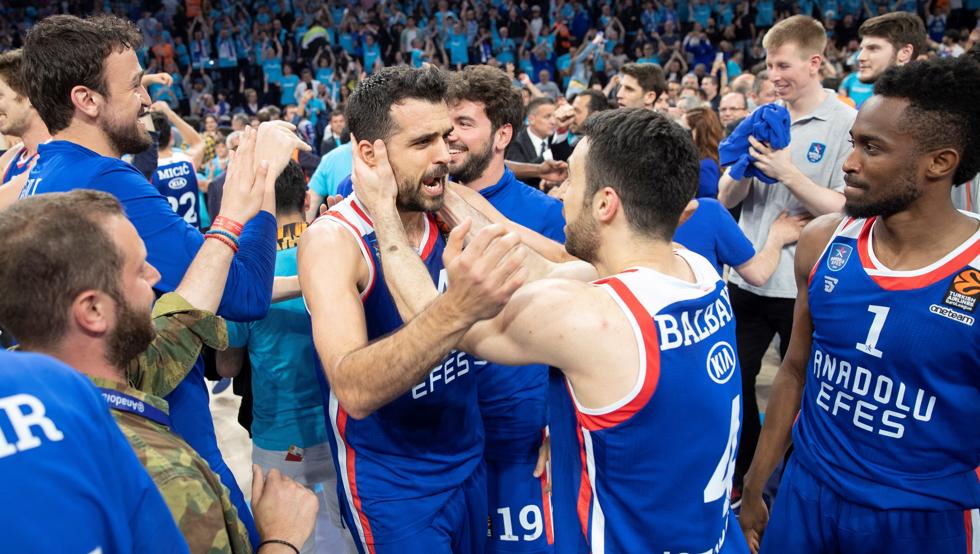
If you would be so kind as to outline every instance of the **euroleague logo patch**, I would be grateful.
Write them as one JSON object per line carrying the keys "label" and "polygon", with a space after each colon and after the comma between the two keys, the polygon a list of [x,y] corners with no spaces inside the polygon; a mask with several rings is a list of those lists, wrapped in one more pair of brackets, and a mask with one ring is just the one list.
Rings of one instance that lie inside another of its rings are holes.
{"label": "euroleague logo patch", "polygon": [[839,271],[845,266],[851,254],[853,249],[850,245],[836,243],[831,245],[830,249],[830,253],[827,260],[827,266],[830,271]]}
{"label": "euroleague logo patch", "polygon": [[976,307],[978,298],[980,298],[980,270],[972,268],[968,268],[957,274],[946,293],[943,303],[948,306],[973,313]]}

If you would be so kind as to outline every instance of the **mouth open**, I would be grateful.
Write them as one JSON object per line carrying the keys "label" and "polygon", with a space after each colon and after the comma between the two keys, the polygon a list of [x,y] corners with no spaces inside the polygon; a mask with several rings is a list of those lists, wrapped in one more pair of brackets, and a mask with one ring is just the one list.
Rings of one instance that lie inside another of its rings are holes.
{"label": "mouth open", "polygon": [[422,190],[428,195],[437,197],[442,195],[444,191],[446,177],[432,177],[422,180]]}

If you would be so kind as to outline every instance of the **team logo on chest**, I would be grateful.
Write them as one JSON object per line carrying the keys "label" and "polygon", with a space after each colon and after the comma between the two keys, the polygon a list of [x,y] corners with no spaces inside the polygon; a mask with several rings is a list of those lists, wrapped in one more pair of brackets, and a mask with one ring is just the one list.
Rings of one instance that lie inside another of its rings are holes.
{"label": "team logo on chest", "polygon": [[836,243],[831,245],[830,249],[830,253],[827,260],[827,266],[830,271],[839,271],[845,266],[852,252],[853,248],[849,245]]}
{"label": "team logo on chest", "polygon": [[820,162],[823,158],[827,148],[825,144],[817,142],[813,142],[810,146],[807,153],[807,160],[812,163],[816,163]]}

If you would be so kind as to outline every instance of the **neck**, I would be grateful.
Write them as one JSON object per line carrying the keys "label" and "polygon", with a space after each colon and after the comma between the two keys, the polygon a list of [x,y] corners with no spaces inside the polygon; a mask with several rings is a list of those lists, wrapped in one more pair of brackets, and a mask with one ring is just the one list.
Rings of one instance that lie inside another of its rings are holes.
{"label": "neck", "polygon": [[614,275],[632,267],[643,267],[689,282],[694,282],[695,277],[689,265],[675,253],[673,244],[662,239],[639,235],[621,224],[617,227],[609,229],[609,233],[602,239],[598,258],[594,264],[600,276]]}
{"label": "neck", "polygon": [[791,116],[791,120],[794,121],[801,117],[806,116],[813,112],[816,108],[826,100],[827,93],[822,87],[820,81],[812,81],[804,91],[792,102],[787,101],[786,106]]}
{"label": "neck", "polygon": [[82,121],[76,118],[72,122],[70,126],[52,136],[57,140],[64,140],[78,144],[103,156],[115,158],[120,158],[122,153],[116,150],[109,140],[105,133],[94,124],[86,121]]}
{"label": "neck", "polygon": [[31,125],[19,137],[23,143],[25,151],[30,155],[36,154],[38,145],[45,142],[51,138],[45,125],[41,122],[40,118],[35,118]]}
{"label": "neck", "polygon": [[495,153],[490,163],[487,168],[480,177],[470,182],[463,184],[474,191],[480,191],[496,184],[500,181],[504,174],[505,167],[503,151]]}
{"label": "neck", "polygon": [[543,137],[538,134],[535,130],[530,127],[528,127],[528,132],[540,140],[545,140],[549,137],[545,136]]}
{"label": "neck", "polygon": [[277,213],[276,215],[278,224],[280,227],[295,223],[303,222],[307,221],[304,215],[298,212],[293,212],[291,213],[281,214]]}
{"label": "neck", "polygon": [[951,184],[930,183],[926,186],[945,193],[945,198],[940,194],[920,198],[907,210],[878,220],[874,230],[873,246],[877,257],[889,268],[897,270],[920,269],[941,258],[960,245],[978,230],[978,221],[959,212],[952,204],[949,193]]}
{"label": "neck", "polygon": [[38,349],[37,352],[48,355],[74,368],[89,377],[105,379],[120,384],[126,384],[125,373],[123,369],[114,366],[108,362],[102,343],[88,340],[79,340],[68,338],[53,348],[47,349]]}
{"label": "neck", "polygon": [[158,153],[158,157],[161,158],[167,158],[172,156],[173,152],[171,147],[165,147],[163,148],[159,148]]}

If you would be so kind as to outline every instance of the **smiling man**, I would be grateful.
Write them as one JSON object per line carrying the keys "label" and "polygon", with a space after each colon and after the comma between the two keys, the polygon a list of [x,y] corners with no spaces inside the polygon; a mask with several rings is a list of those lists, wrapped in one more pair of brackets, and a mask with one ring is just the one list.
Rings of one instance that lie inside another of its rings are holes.
{"label": "smiling man", "polygon": [[[844,204],[842,164],[849,150],[847,134],[856,112],[838,100],[835,91],[822,88],[820,73],[827,38],[822,24],[809,17],[793,16],[774,25],[764,37],[768,75],[782,105],[788,109],[791,119],[789,147],[776,151],[750,137],[756,167],[778,182],[770,185],[756,179],[748,178],[737,181],[724,174],[719,183],[719,201],[730,208],[742,202],[739,224],[758,252],[764,248],[771,226],[783,211],[819,215],[839,211]],[[793,301],[798,292],[793,272],[794,245],[787,245],[782,251],[776,271],[764,285],[754,286],[735,273],[730,280],[731,298],[737,321],[738,350],[743,378],[745,418],[736,476],[737,484],[751,462],[760,427],[759,414],[755,396],[755,381],[764,355],[775,335],[779,336],[780,354],[785,355],[792,325]]]}
{"label": "smiling man", "polygon": [[799,290],[790,349],[776,376],[756,459],[746,477],[740,523],[755,546],[769,518],[760,492],[792,439],[795,450],[784,474],[760,551],[808,553],[976,552],[980,479],[976,472],[980,435],[975,424],[980,418],[980,327],[975,324],[977,300],[980,296],[980,216],[956,211],[950,199],[950,190],[980,170],[979,111],[974,92],[980,88],[980,66],[968,59],[908,63],[886,71],[876,82],[875,95],[863,105],[851,130],[854,146],[845,162],[845,213],[822,216],[807,227],[800,238],[795,267]]}

